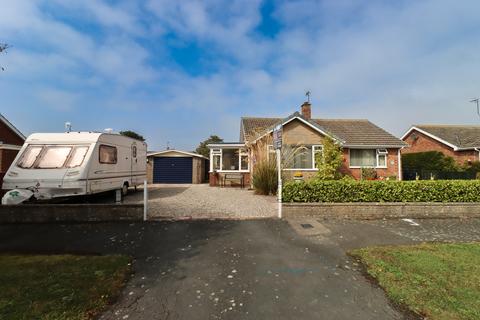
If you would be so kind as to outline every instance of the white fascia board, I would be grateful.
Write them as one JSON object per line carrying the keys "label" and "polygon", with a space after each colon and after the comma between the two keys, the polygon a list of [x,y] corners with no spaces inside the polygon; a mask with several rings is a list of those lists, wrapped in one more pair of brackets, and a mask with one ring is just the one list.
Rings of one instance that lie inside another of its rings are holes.
{"label": "white fascia board", "polygon": [[203,159],[208,159],[208,158],[202,155],[194,153],[179,150],[171,149],[170,150],[166,150],[158,152],[151,153],[147,154],[147,157],[161,155],[167,153],[175,152],[178,153],[194,157],[205,158]]}
{"label": "white fascia board", "polygon": [[389,149],[387,148],[393,149],[397,149],[406,147],[406,145],[345,145],[342,147],[352,149]]}
{"label": "white fascia board", "polygon": [[408,130],[402,137],[401,139],[403,140],[414,130],[419,132],[437,141],[450,147],[456,151],[463,150],[457,146],[450,143],[426,131],[413,126],[413,127]]}
{"label": "white fascia board", "polygon": [[233,147],[238,148],[246,147],[246,144],[244,143],[232,143],[230,144],[208,144],[207,147],[211,149],[212,148],[229,148]]}

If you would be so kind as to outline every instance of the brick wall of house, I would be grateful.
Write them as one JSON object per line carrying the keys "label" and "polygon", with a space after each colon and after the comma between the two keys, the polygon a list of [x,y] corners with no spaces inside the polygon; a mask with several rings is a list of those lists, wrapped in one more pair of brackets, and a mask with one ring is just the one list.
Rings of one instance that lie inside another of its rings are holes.
{"label": "brick wall of house", "polygon": [[[13,161],[18,153],[18,150],[0,149],[0,195],[2,197],[5,191],[1,191],[1,187],[3,183],[3,178],[10,166]],[[24,142],[24,139],[16,134],[13,130],[2,121],[0,121],[0,144],[6,144],[11,145],[22,146]]]}
{"label": "brick wall of house", "polygon": [[[377,168],[376,170],[378,179],[383,179],[391,177],[396,177],[398,180],[398,171],[399,167],[398,158],[398,149],[388,149],[387,162],[387,168]],[[350,164],[349,149],[345,148],[343,151],[343,160],[344,162],[340,172],[353,176],[356,180],[361,178],[361,168],[350,168]]]}
{"label": "brick wall of house", "polygon": [[294,120],[289,123],[283,127],[283,135],[282,139],[284,144],[289,145],[312,145],[316,144],[321,145],[323,141],[323,136],[317,131],[309,127],[303,123],[298,120]]}
{"label": "brick wall of house", "polygon": [[1,149],[0,152],[0,172],[6,172],[9,168],[12,162],[13,162],[19,151],[17,150],[11,150]]}
{"label": "brick wall of house", "polygon": [[402,154],[415,153],[431,151],[438,151],[442,153],[447,156],[453,157],[457,163],[461,165],[467,162],[478,161],[479,157],[478,152],[473,150],[463,151],[455,151],[450,147],[420,132],[414,130],[403,139],[403,140],[411,146],[402,150]]}
{"label": "brick wall of house", "polygon": [[19,146],[23,145],[24,141],[23,138],[20,137],[13,131],[2,121],[0,121],[0,141],[4,144],[19,145]]}
{"label": "brick wall of house", "polygon": [[[216,173],[210,172],[209,175],[209,185],[212,186],[220,186],[223,181],[224,173]],[[243,176],[244,180],[245,188],[249,188],[251,184],[251,174],[247,172],[243,172],[238,174],[244,175]],[[230,180],[229,182],[228,180],[227,185],[228,186],[234,186],[239,183],[236,181],[231,184]],[[233,173],[228,173],[231,174]]]}
{"label": "brick wall of house", "polygon": [[14,150],[0,149],[0,198],[5,192],[6,191],[2,191],[3,179],[10,166],[18,153],[18,150]]}

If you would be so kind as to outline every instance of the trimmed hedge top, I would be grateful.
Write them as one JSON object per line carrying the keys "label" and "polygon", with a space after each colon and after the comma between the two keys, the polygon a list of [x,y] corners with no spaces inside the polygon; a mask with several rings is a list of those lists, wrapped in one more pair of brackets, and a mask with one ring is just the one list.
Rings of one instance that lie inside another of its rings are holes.
{"label": "trimmed hedge top", "polygon": [[480,202],[480,180],[467,180],[403,181],[346,181],[342,180],[332,181],[324,181],[313,180],[306,182],[290,182],[284,185],[283,190],[283,202],[327,202],[334,203],[357,202]]}

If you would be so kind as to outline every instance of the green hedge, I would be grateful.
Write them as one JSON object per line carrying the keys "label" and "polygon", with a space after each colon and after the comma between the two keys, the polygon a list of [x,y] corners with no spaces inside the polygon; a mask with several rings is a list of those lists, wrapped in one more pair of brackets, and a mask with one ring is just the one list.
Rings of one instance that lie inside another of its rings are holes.
{"label": "green hedge", "polygon": [[283,202],[331,202],[335,203],[348,202],[480,202],[480,180],[445,180],[423,181],[325,181],[312,180],[312,181],[298,183],[294,182],[286,183],[283,188]]}

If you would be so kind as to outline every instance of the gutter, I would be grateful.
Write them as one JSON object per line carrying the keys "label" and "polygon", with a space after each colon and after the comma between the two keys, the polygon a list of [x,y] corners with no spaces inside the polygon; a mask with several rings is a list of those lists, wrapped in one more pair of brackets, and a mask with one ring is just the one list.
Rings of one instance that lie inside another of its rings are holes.
{"label": "gutter", "polygon": [[398,168],[398,180],[401,181],[403,180],[402,173],[402,163],[401,154],[401,150],[405,148],[406,147],[400,147],[402,148],[398,149],[398,162],[397,160]]}
{"label": "gutter", "polygon": [[344,144],[343,147],[345,148],[358,149],[367,148],[378,149],[380,148],[393,149],[397,148],[402,149],[408,146],[409,145],[354,145]]}

